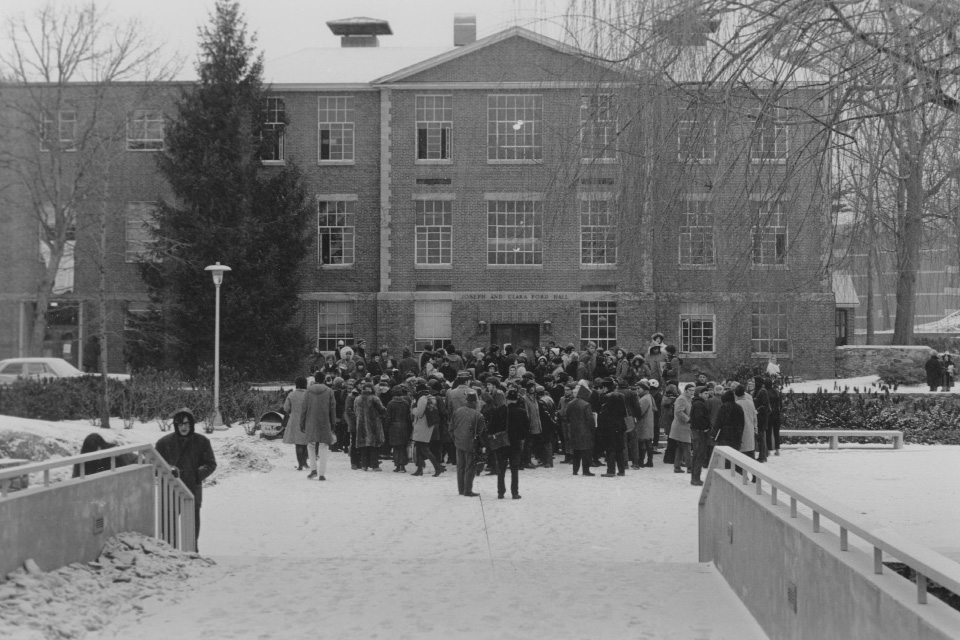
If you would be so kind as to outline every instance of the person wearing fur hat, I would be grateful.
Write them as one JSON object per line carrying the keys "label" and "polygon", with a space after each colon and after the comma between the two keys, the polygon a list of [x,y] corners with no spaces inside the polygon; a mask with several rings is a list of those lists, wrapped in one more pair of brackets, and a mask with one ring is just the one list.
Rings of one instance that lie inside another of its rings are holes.
{"label": "person wearing fur hat", "polygon": [[664,334],[660,332],[656,332],[651,337],[651,342],[646,351],[646,361],[650,368],[652,373],[659,381],[660,377],[662,363],[666,361],[666,356],[664,340]]}
{"label": "person wearing fur hat", "polygon": [[217,467],[215,456],[209,439],[195,432],[195,417],[190,409],[183,408],[173,414],[173,432],[160,438],[155,445],[156,452],[173,468],[174,475],[180,478],[194,496],[195,504],[195,533],[198,540],[200,531],[200,511],[203,494],[203,481],[213,473]]}

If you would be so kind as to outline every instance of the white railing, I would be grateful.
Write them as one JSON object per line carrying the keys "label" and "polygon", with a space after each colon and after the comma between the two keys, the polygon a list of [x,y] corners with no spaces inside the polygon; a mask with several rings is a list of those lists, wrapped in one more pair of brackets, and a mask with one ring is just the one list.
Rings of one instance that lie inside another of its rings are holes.
{"label": "white railing", "polygon": [[[752,483],[751,476],[757,478],[753,489],[758,496],[764,494],[763,488],[765,483],[769,486],[770,506],[778,506],[781,492],[789,501],[791,518],[798,518],[798,505],[803,505],[812,511],[812,529],[815,534],[821,532],[821,520],[826,519],[838,526],[840,551],[849,551],[849,537],[851,533],[873,548],[873,572],[878,575],[883,574],[883,559],[885,553],[911,568],[916,574],[918,604],[926,604],[928,581],[932,580],[953,593],[960,595],[960,566],[938,553],[906,538],[898,532],[871,523],[851,510],[811,490],[789,485],[768,470],[767,465],[761,464],[729,447],[715,447],[700,499],[700,507],[705,503],[714,474],[709,471],[728,472],[731,477],[738,475],[737,466],[743,470],[741,483],[746,487]],[[729,471],[724,468],[727,461],[731,462]]]}
{"label": "white railing", "polygon": [[195,499],[192,493],[180,479],[174,476],[171,468],[156,451],[152,444],[138,444],[121,446],[76,456],[12,467],[0,470],[0,499],[7,498],[14,480],[21,477],[42,474],[42,481],[37,484],[31,482],[29,487],[14,494],[20,496],[31,491],[51,486],[51,470],[67,467],[79,466],[79,478],[72,478],[64,482],[85,478],[85,462],[109,458],[111,467],[106,473],[118,470],[117,461],[118,457],[130,454],[136,455],[138,464],[151,464],[155,470],[155,537],[165,541],[175,548],[185,551],[196,551]]}

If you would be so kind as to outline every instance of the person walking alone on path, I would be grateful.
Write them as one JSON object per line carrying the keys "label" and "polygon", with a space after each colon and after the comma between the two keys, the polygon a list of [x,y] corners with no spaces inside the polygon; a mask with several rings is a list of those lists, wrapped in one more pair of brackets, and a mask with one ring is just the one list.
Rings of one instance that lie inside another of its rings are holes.
{"label": "person walking alone on path", "polygon": [[[307,442],[310,472],[307,477],[309,479],[318,478],[319,481],[326,481],[325,477],[329,446],[335,442],[333,428],[336,422],[336,401],[333,390],[321,380],[326,380],[326,376],[318,371],[315,377],[315,383],[307,388],[303,408],[300,416],[295,425]],[[288,420],[288,428],[294,427]]]}
{"label": "person walking alone on path", "polygon": [[285,398],[283,408],[285,427],[283,437],[283,443],[295,445],[296,458],[298,463],[297,470],[301,471],[308,466],[307,440],[304,432],[299,429],[300,420],[306,395],[307,379],[303,376],[295,378],[295,388]]}
{"label": "person walking alone on path", "polygon": [[173,417],[174,431],[158,440],[155,446],[158,453],[174,470],[174,475],[180,478],[195,497],[195,533],[198,541],[200,530],[200,512],[202,500],[202,482],[216,470],[217,464],[209,439],[195,432],[195,417],[189,409],[184,408],[177,411]]}

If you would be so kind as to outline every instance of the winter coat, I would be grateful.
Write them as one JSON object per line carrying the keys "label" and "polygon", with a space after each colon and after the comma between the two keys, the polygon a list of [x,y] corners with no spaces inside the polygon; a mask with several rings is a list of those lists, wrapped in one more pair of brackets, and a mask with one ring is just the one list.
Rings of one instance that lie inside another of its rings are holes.
{"label": "winter coat", "polygon": [[674,404],[673,418],[670,429],[669,438],[681,442],[687,443],[691,442],[690,425],[691,400],[685,394],[681,394],[676,400]]}
{"label": "winter coat", "polygon": [[386,407],[387,415],[386,419],[387,429],[387,441],[390,446],[405,446],[410,439],[413,428],[410,404],[406,396],[398,396],[391,399]]}
{"label": "winter coat", "polygon": [[739,450],[742,452],[748,452],[756,450],[757,413],[751,397],[746,395],[736,397],[736,403],[743,409],[744,417],[744,426],[743,435]]}
{"label": "winter coat", "polygon": [[769,395],[767,391],[762,385],[762,377],[755,379],[755,389],[753,393],[754,404],[757,414],[758,428],[765,431],[768,426],[770,413],[771,409]]}
{"label": "winter coat", "polygon": [[562,416],[567,423],[573,449],[579,451],[588,450],[592,451],[595,445],[595,433],[596,427],[593,409],[588,401],[590,394],[589,388],[578,386],[576,392],[576,396],[561,409]]}
{"label": "winter coat", "polygon": [[[332,427],[336,424],[336,403],[333,391],[323,383],[317,383],[309,386],[306,391],[303,411],[297,424],[298,430],[305,434],[306,441],[323,443],[330,445],[333,441]],[[288,430],[292,423],[288,420]]]}
{"label": "winter coat", "polygon": [[472,451],[479,436],[486,431],[486,423],[481,413],[474,407],[468,405],[458,408],[451,418],[451,432],[456,449],[467,451]]}
{"label": "winter coat", "polygon": [[618,379],[622,380],[626,379],[630,370],[630,362],[625,359],[622,359],[617,362],[616,366],[615,375]]}
{"label": "winter coat", "polygon": [[435,428],[429,425],[426,414],[426,409],[428,402],[432,401],[437,402],[428,392],[421,392],[411,410],[413,421],[413,429],[412,438],[415,442],[430,443]]}
{"label": "winter coat", "polygon": [[601,398],[601,410],[597,418],[597,436],[602,449],[612,449],[623,445],[623,437],[626,431],[624,419],[627,413],[623,395],[616,391],[610,391]]}
{"label": "winter coat", "polygon": [[[174,431],[158,440],[155,446],[158,453],[168,464],[177,469],[179,477],[195,497],[197,507],[202,505],[202,482],[216,470],[217,465],[210,441],[206,437],[195,432],[195,419],[190,409],[181,409],[174,414]],[[176,425],[178,417],[185,415],[189,418],[190,430],[186,436],[181,436]]]}
{"label": "winter coat", "polygon": [[540,415],[538,402],[535,396],[527,392],[522,398],[523,403],[526,409],[529,421],[530,433],[534,435],[540,434],[542,431],[542,426],[540,420]]}
{"label": "winter coat", "polygon": [[384,443],[384,437],[382,421],[386,414],[386,410],[382,403],[369,389],[364,389],[354,403],[354,411],[356,415],[356,425],[357,433],[356,437],[357,447],[381,447]]}
{"label": "winter coat", "polygon": [[511,448],[519,448],[521,443],[530,435],[529,426],[529,418],[525,408],[519,401],[512,403],[508,403],[507,426],[508,437],[511,444]]}
{"label": "winter coat", "polygon": [[937,356],[934,354],[926,361],[925,366],[926,377],[927,383],[930,387],[935,388],[940,386],[942,382],[943,372],[943,368],[941,363]]}
{"label": "winter coat", "polygon": [[356,434],[356,421],[355,404],[359,394],[353,391],[344,398],[344,405],[343,418],[347,425],[348,432],[352,434]]}
{"label": "winter coat", "polygon": [[629,432],[636,429],[637,423],[637,419],[641,413],[641,409],[639,403],[639,397],[636,391],[632,389],[625,389],[622,391],[627,411],[627,431]]}
{"label": "winter coat", "polygon": [[676,397],[668,395],[663,395],[662,397],[660,410],[659,421],[660,426],[665,435],[669,436],[674,417],[674,405],[676,401]]}
{"label": "winter coat", "polygon": [[706,401],[699,397],[694,397],[691,404],[690,419],[690,428],[692,433],[694,431],[702,434],[709,433],[712,425],[710,414],[710,410]]}
{"label": "winter coat", "polygon": [[743,410],[734,400],[734,395],[732,391],[727,391],[723,394],[721,407],[718,413],[714,429],[716,433],[716,446],[727,446],[739,451],[743,436],[745,418]]}
{"label": "winter coat", "polygon": [[305,432],[300,430],[300,421],[306,397],[306,389],[294,389],[286,396],[283,407],[284,414],[286,415],[286,426],[283,437],[283,442],[287,444],[304,445],[308,443]]}
{"label": "winter coat", "polygon": [[652,396],[648,393],[644,393],[639,399],[638,403],[640,410],[637,420],[637,425],[638,439],[653,439],[654,435],[655,406]]}

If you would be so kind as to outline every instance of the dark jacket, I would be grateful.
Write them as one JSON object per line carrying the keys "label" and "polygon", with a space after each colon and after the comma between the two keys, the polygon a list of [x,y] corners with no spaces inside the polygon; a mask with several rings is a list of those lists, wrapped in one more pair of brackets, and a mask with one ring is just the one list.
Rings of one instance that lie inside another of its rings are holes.
{"label": "dark jacket", "polygon": [[627,411],[623,395],[617,391],[610,391],[601,397],[601,409],[597,418],[597,436],[603,449],[616,448],[623,445],[623,436],[626,431],[626,425],[624,421]]}
{"label": "dark jacket", "polygon": [[387,413],[386,421],[387,429],[387,441],[390,446],[402,446],[407,444],[411,437],[412,433],[411,405],[406,395],[395,395],[388,403],[386,407]]}
{"label": "dark jacket", "polygon": [[717,422],[715,426],[717,446],[728,446],[739,452],[742,441],[745,419],[743,410],[735,401],[734,392],[727,390],[722,397],[722,404],[717,417]]}
{"label": "dark jacket", "polygon": [[709,433],[711,427],[710,410],[706,402],[700,396],[695,396],[692,401],[690,416],[690,427],[691,431],[695,431],[701,433]]}
{"label": "dark jacket", "polygon": [[456,409],[451,418],[451,433],[455,448],[466,451],[472,451],[478,439],[486,430],[485,421],[480,411],[470,404]]}
{"label": "dark jacket", "polygon": [[931,387],[939,387],[942,383],[943,369],[940,361],[934,353],[925,364],[925,368],[927,384]]}
{"label": "dark jacket", "polygon": [[595,441],[595,422],[593,410],[589,402],[590,389],[578,385],[575,398],[562,407],[561,414],[568,426],[569,439],[573,449],[577,451],[593,450]]}
{"label": "dark jacket", "polygon": [[525,406],[519,401],[508,404],[508,424],[507,428],[508,436],[512,447],[518,448],[523,440],[528,437],[530,432],[529,419]]}
{"label": "dark jacket", "polygon": [[[173,417],[174,427],[173,433],[163,436],[155,445],[156,450],[167,463],[178,469],[179,477],[194,495],[198,507],[202,502],[202,482],[216,470],[217,464],[209,439],[195,432],[195,419],[193,413],[185,408],[176,412]],[[188,417],[190,428],[186,436],[181,436],[176,425],[179,418],[184,415]]]}

